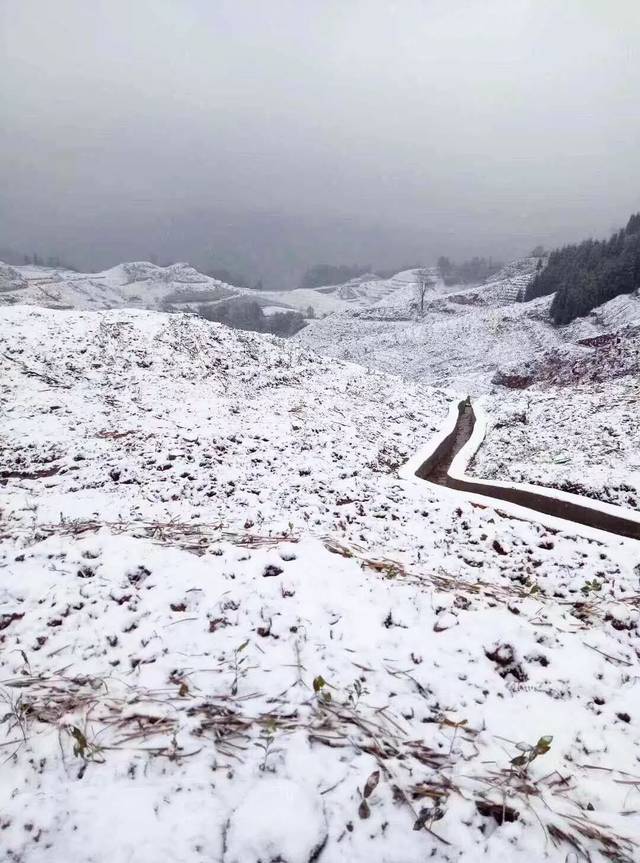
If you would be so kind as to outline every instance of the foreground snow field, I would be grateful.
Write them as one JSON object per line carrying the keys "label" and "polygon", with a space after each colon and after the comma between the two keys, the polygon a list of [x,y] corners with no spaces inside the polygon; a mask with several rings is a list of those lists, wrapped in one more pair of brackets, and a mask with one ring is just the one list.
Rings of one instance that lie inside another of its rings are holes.
{"label": "foreground snow field", "polygon": [[2,859],[32,863],[103,861],[398,861],[563,861],[591,853],[592,859],[637,860],[640,765],[637,628],[640,568],[639,543],[592,539],[513,519],[426,484],[398,478],[398,468],[439,430],[454,397],[448,393],[324,358],[290,342],[234,332],[193,317],[136,311],[68,312],[17,306],[0,311],[2,427],[0,474],[0,742],[3,754],[0,813]]}

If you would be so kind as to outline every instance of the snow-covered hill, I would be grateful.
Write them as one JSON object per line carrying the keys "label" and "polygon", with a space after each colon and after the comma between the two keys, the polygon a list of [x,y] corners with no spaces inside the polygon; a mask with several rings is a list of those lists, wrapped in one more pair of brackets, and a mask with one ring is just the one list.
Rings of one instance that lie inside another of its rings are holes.
{"label": "snow-covered hill", "polygon": [[639,753],[634,694],[637,552],[632,542],[600,542],[522,522],[422,483],[399,479],[397,468],[441,426],[452,397],[438,390],[323,358],[294,343],[229,330],[189,315],[136,311],[60,311],[17,305],[0,311],[2,427],[0,478],[0,731],[4,762],[0,796],[1,842],[7,860],[33,863],[130,860],[134,863],[219,861],[456,861],[564,859],[572,853],[630,862],[636,855],[638,792],[629,779]]}
{"label": "snow-covered hill", "polygon": [[483,397],[490,418],[487,436],[471,469],[484,478],[541,483],[634,508],[640,505],[640,464],[637,454],[640,444],[640,339],[640,293],[619,296],[563,329],[552,326],[548,314],[551,296],[523,304],[512,299],[535,270],[535,258],[509,264],[489,284],[440,294],[427,302],[423,317],[410,312],[407,305],[364,309],[335,315],[327,320],[313,322],[296,336],[296,340],[328,355],[359,362],[409,379],[451,388],[462,396]]}
{"label": "snow-covered hill", "polygon": [[313,322],[295,337],[298,341],[324,354],[360,363],[427,383],[452,387],[463,393],[477,394],[485,389],[497,368],[507,362],[524,361],[534,356],[540,351],[563,341],[563,334],[552,329],[547,320],[548,297],[530,304],[481,305],[466,301],[469,291],[437,298],[428,303],[423,317],[417,317],[405,308],[389,307],[337,314],[326,320]]}
{"label": "snow-covered hill", "polygon": [[93,309],[130,308],[162,309],[169,305],[181,307],[194,302],[210,302],[238,296],[243,290],[203,275],[187,264],[179,263],[164,267],[145,262],[132,262],[118,265],[101,273],[84,274],[62,269],[34,266],[12,267],[0,264],[0,305],[27,304],[55,308]]}
{"label": "snow-covered hill", "polygon": [[147,262],[122,263],[104,272],[85,274],[59,268],[28,266],[13,267],[0,263],[0,306],[22,303],[54,308],[98,309],[129,308],[160,310],[169,309],[186,310],[200,303],[212,303],[235,298],[251,299],[267,309],[296,310],[306,315],[310,307],[319,316],[346,309],[366,307],[395,298],[398,303],[410,299],[414,291],[415,271],[411,270],[398,274],[390,279],[383,279],[371,274],[356,278],[344,284],[314,289],[267,292],[233,286],[203,274],[184,262],[163,267]]}
{"label": "snow-covered hill", "polygon": [[[136,308],[158,310],[189,310],[201,303],[214,303],[232,299],[251,299],[266,309],[295,310],[320,317],[345,310],[394,307],[405,314],[415,300],[416,270],[403,271],[386,280],[369,273],[343,284],[312,289],[267,292],[230,285],[201,273],[186,263],[178,263],[163,267],[147,262],[128,262],[99,273],[79,273],[65,269],[30,265],[15,267],[0,263],[0,306],[22,303],[52,308],[87,309]],[[434,268],[429,271],[434,285],[427,298],[458,294],[458,303],[498,302],[516,293],[532,271],[531,258],[505,268],[494,283],[477,288],[445,287]]]}
{"label": "snow-covered hill", "polygon": [[[317,317],[351,309],[358,309],[381,305],[407,305],[415,299],[416,270],[406,270],[398,273],[391,278],[383,279],[373,274],[365,274],[342,284],[310,289],[297,289],[290,291],[268,293],[274,300],[284,302],[306,314],[311,307]],[[437,276],[433,269],[434,281],[438,284]]]}
{"label": "snow-covered hill", "polygon": [[[499,385],[490,389],[485,397],[491,418],[486,438],[474,463],[474,471],[484,477],[537,483],[575,492],[634,509],[640,508],[640,297],[619,297],[598,309],[587,318],[576,320],[566,333],[577,340],[543,352],[532,359],[499,371],[493,379]],[[611,331],[610,326],[634,320],[638,323],[629,323]]]}
{"label": "snow-covered hill", "polygon": [[[344,284],[311,289],[302,289],[272,294],[304,312],[310,307],[322,314],[352,310],[369,309],[373,307],[386,309],[390,308],[405,316],[416,301],[416,286],[419,270],[410,269],[399,272],[390,278],[382,279],[374,275],[363,275]],[[506,304],[522,297],[526,286],[535,272],[536,258],[524,258],[507,265],[488,284],[476,286],[445,285],[435,267],[426,268],[432,283],[427,295],[427,302],[445,295],[455,297],[454,302],[480,304]]]}
{"label": "snow-covered hill", "polygon": [[636,362],[636,373],[559,386],[547,382],[535,385],[523,392],[495,388],[483,400],[491,418],[487,434],[472,466],[472,472],[481,477],[530,483],[557,488],[640,511],[640,362]]}
{"label": "snow-covered hill", "polygon": [[515,302],[513,296],[534,273],[533,259],[524,259],[508,266],[491,282],[478,287],[445,289],[441,286],[425,304],[424,314],[420,316],[410,309],[410,293],[400,305],[384,304],[334,315],[329,319],[312,322],[295,337],[298,341],[326,355],[352,361],[434,385],[451,387],[463,394],[477,395],[487,391],[497,371],[512,372],[544,362],[549,352],[571,350],[580,342],[640,321],[640,298],[639,294],[618,297],[566,328],[554,327],[547,316],[552,297],[547,297],[527,303]]}

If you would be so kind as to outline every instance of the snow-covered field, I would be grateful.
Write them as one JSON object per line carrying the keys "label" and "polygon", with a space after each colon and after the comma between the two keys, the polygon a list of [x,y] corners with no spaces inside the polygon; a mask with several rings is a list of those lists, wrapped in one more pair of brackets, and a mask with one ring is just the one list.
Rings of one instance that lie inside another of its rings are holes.
{"label": "snow-covered field", "polygon": [[483,477],[536,483],[569,491],[633,509],[640,509],[640,294],[619,296],[568,327],[565,334],[572,340],[540,353],[532,359],[503,369],[494,379],[511,386],[489,388],[484,403],[490,415],[488,433],[472,466],[473,473]]}
{"label": "snow-covered field", "polygon": [[490,419],[487,437],[470,469],[480,477],[537,483],[569,490],[634,509],[640,505],[640,293],[617,297],[566,328],[554,328],[548,319],[549,297],[523,304],[512,300],[531,275],[531,259],[509,265],[487,285],[437,296],[429,301],[422,317],[410,314],[407,307],[370,308],[341,314],[312,323],[294,338],[329,356],[351,360],[413,380],[453,389],[461,396],[483,397]]}
{"label": "snow-covered field", "polygon": [[438,431],[451,405],[451,394],[318,356],[295,343],[235,332],[188,315],[138,311],[66,312],[16,305],[0,312],[3,423],[0,473],[0,677],[3,764],[0,788],[0,840],[4,859],[23,863],[252,861],[505,861],[637,859],[640,738],[637,711],[638,546],[613,539],[605,544],[506,516],[420,482],[398,478],[398,467]]}
{"label": "snow-covered field", "polygon": [[[640,325],[627,325],[604,335],[584,337],[574,345],[544,354],[536,361],[516,369],[502,379],[528,381],[530,385],[521,391],[496,387],[487,394],[486,405],[491,417],[487,436],[473,465],[474,473],[484,477],[533,482],[575,492],[633,509],[640,509]],[[583,333],[588,321],[579,321],[576,328]],[[598,314],[605,317],[609,310],[603,307]]]}
{"label": "snow-covered field", "polygon": [[[537,366],[548,360],[548,354],[555,351],[554,366],[561,359],[566,365],[593,353],[581,341],[640,324],[640,294],[619,296],[563,329],[554,327],[549,320],[548,312],[552,297],[546,297],[526,303],[516,302],[515,297],[533,276],[532,259],[527,258],[508,265],[488,284],[475,287],[446,289],[442,284],[427,298],[423,316],[411,311],[410,302],[415,299],[413,284],[404,292],[365,308],[345,311],[311,323],[294,337],[297,341],[326,355],[359,363],[413,380],[454,389],[463,394],[479,395],[487,392],[497,371],[519,370]],[[394,297],[403,301],[393,304]],[[638,348],[633,344],[634,357]]]}
{"label": "snow-covered field", "polygon": [[523,361],[555,343],[562,343],[562,334],[552,334],[545,316],[550,302],[546,297],[529,304],[483,305],[459,302],[448,295],[429,301],[422,319],[408,313],[407,309],[379,308],[339,314],[311,323],[295,337],[299,342],[324,354],[360,363],[395,374],[434,385],[451,387],[462,393],[475,395],[485,391],[496,369],[506,360]]}
{"label": "snow-covered field", "polygon": [[503,394],[490,396],[485,402],[491,419],[487,436],[471,466],[471,472],[480,477],[527,482],[558,488],[632,509],[640,509],[640,378],[635,375],[601,383],[578,384],[570,388],[553,386],[512,393],[508,401]]}
{"label": "snow-covered field", "polygon": [[551,345],[563,343],[562,335],[554,334],[547,320],[550,298],[545,298],[525,305],[513,301],[533,275],[535,259],[526,258],[507,266],[488,284],[474,287],[445,287],[441,282],[427,296],[423,315],[417,315],[410,307],[415,300],[415,284],[407,282],[404,290],[392,294],[384,301],[363,309],[348,311],[311,323],[294,338],[323,354],[360,363],[414,380],[455,389],[461,393],[474,395],[485,391],[495,371],[505,362],[525,361]]}

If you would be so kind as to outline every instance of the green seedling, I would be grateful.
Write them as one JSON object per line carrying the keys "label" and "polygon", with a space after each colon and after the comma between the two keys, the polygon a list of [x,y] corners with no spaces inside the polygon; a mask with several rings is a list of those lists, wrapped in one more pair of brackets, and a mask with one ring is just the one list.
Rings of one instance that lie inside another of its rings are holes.
{"label": "green seedling", "polygon": [[510,762],[512,766],[524,769],[526,771],[531,763],[538,757],[547,753],[550,749],[553,738],[550,734],[539,738],[536,744],[532,746],[524,742],[517,743],[516,748],[520,750],[522,754],[515,757]]}

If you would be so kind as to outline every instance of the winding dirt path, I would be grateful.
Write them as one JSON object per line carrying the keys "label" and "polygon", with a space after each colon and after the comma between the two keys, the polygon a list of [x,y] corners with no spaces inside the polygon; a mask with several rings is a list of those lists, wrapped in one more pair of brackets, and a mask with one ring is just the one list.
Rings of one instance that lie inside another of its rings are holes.
{"label": "winding dirt path", "polygon": [[508,487],[499,486],[484,482],[475,482],[471,479],[458,479],[448,474],[452,461],[472,435],[476,420],[472,405],[468,402],[460,402],[457,425],[415,472],[417,477],[453,489],[485,497],[495,504],[500,499],[548,515],[628,538],[640,540],[640,522],[600,510],[590,506],[585,506],[553,497],[550,489],[548,493],[529,491],[514,484]]}

